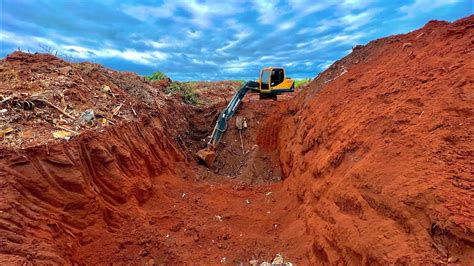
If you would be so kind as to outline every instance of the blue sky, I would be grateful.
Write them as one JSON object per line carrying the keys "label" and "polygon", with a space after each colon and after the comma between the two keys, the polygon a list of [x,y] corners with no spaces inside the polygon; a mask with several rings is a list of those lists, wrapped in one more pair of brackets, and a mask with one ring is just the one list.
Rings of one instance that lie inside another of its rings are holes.
{"label": "blue sky", "polygon": [[1,57],[5,56],[18,48],[32,52],[41,51],[47,46],[76,61],[92,61],[113,69],[131,71],[144,75],[159,70],[178,80],[256,79],[260,68],[267,66],[285,66],[287,74],[294,78],[314,77],[334,61],[349,53],[352,47],[380,37],[406,32],[419,28],[432,19],[452,21],[473,14],[473,0],[410,0],[402,1],[380,0],[299,0],[279,1],[189,0],[159,1],[143,0],[139,1],[89,0],[76,1],[0,0],[1,16]]}

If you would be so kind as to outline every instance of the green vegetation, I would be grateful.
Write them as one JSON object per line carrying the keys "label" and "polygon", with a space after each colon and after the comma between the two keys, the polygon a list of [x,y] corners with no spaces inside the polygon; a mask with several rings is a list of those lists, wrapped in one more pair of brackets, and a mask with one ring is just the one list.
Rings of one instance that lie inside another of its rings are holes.
{"label": "green vegetation", "polygon": [[146,79],[150,81],[156,81],[168,79],[170,78],[165,74],[159,71],[157,71],[155,72],[151,75],[149,76],[145,76]]}
{"label": "green vegetation", "polygon": [[[194,105],[198,103],[198,96],[195,90],[190,82],[182,82],[172,81],[169,85],[165,90],[166,93],[176,94],[180,94],[182,97],[182,99],[185,103]],[[167,75],[159,71],[157,71],[152,74],[148,76],[145,76],[145,79],[152,81],[157,81],[169,79]]]}
{"label": "green vegetation", "polygon": [[295,79],[295,87],[299,87],[307,84],[312,80],[309,78],[305,78],[307,79]]}
{"label": "green vegetation", "polygon": [[166,89],[168,93],[179,93],[182,95],[182,99],[185,103],[195,105],[198,103],[198,96],[193,87],[189,84],[185,82],[180,82],[174,81],[170,83],[170,84]]}

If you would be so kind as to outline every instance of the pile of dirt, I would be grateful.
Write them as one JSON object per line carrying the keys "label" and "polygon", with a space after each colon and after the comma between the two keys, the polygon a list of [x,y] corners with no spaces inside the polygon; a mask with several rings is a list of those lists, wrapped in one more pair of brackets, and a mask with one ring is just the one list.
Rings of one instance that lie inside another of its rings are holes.
{"label": "pile of dirt", "polygon": [[164,88],[169,85],[169,81],[160,81],[150,82],[132,73],[112,71],[96,64],[88,63],[70,63],[49,54],[32,54],[20,52],[15,52],[0,61],[0,147],[5,148],[23,148],[43,144],[58,139],[69,139],[87,131],[92,131],[129,121],[137,121],[144,116],[161,117],[164,124],[168,124],[167,118],[173,117],[173,128],[177,128],[181,125],[185,124],[184,117],[179,111],[184,109],[183,104],[172,97],[165,95]]}
{"label": "pile of dirt", "polygon": [[242,82],[236,81],[210,81],[206,82],[204,81],[202,82],[189,82],[190,86],[192,86],[195,90],[201,100],[200,103],[207,105],[219,102],[224,102],[228,103],[236,91],[242,86]]}
{"label": "pile of dirt", "polygon": [[[285,186],[298,203],[294,211],[304,223],[303,235],[312,237],[309,242],[300,242],[309,263],[400,264],[441,264],[455,262],[466,265],[474,262],[473,158],[474,114],[473,110],[474,66],[474,15],[452,23],[431,20],[423,29],[406,34],[380,39],[363,46],[356,46],[351,54],[335,63],[312,82],[309,87],[286,104],[279,106],[280,111],[266,121],[266,128],[279,128],[272,139],[263,131],[260,137],[261,146],[270,150],[277,149],[280,153],[279,160],[286,179]],[[287,227],[299,227],[302,223],[289,221]]]}

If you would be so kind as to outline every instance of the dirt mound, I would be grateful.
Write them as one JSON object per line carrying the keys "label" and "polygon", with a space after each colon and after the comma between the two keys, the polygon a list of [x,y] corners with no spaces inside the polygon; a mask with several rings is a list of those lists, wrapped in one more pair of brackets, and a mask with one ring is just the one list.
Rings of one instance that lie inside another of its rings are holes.
{"label": "dirt mound", "polygon": [[423,28],[407,34],[380,39],[363,46],[356,46],[351,54],[335,63],[312,82],[309,87],[280,109],[287,111],[278,113],[266,121],[266,128],[280,128],[273,142],[260,138],[262,146],[280,150],[280,162],[286,178],[285,185],[298,201],[299,208],[295,210],[304,221],[305,233],[313,238],[306,245],[306,256],[311,263],[398,264],[412,263],[429,264],[456,262],[467,265],[474,261],[473,163],[474,149],[473,89],[474,73],[474,15],[452,23],[432,21]]}
{"label": "dirt mound", "polygon": [[[70,138],[88,130],[95,130],[126,121],[132,121],[137,120],[144,115],[158,116],[161,109],[168,117],[172,117],[173,109],[180,110],[180,102],[164,95],[163,88],[167,86],[166,82],[149,82],[133,73],[111,71],[97,64],[85,63],[72,64],[48,54],[31,54],[19,52],[15,52],[0,61],[0,120],[1,124],[0,139],[2,148],[14,148],[34,146],[48,142],[56,138]],[[182,116],[177,115],[174,124],[185,123]]]}

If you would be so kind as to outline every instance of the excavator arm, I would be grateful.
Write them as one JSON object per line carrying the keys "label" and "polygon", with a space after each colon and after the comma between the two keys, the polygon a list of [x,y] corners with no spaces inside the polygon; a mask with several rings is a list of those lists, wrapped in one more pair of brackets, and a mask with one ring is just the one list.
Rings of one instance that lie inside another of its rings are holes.
{"label": "excavator arm", "polygon": [[234,114],[247,92],[250,90],[258,91],[259,83],[254,81],[248,81],[236,92],[230,101],[225,109],[221,111],[218,118],[206,148],[198,151],[197,155],[207,166],[211,166],[216,156],[215,152],[218,144],[221,139],[223,134],[227,130],[228,122]]}
{"label": "excavator arm", "polygon": [[215,126],[211,135],[208,145],[212,145],[216,148],[223,134],[227,128],[228,121],[234,114],[247,92],[250,90],[258,87],[258,83],[252,81],[248,81],[237,91],[227,106],[220,114],[218,118]]}

